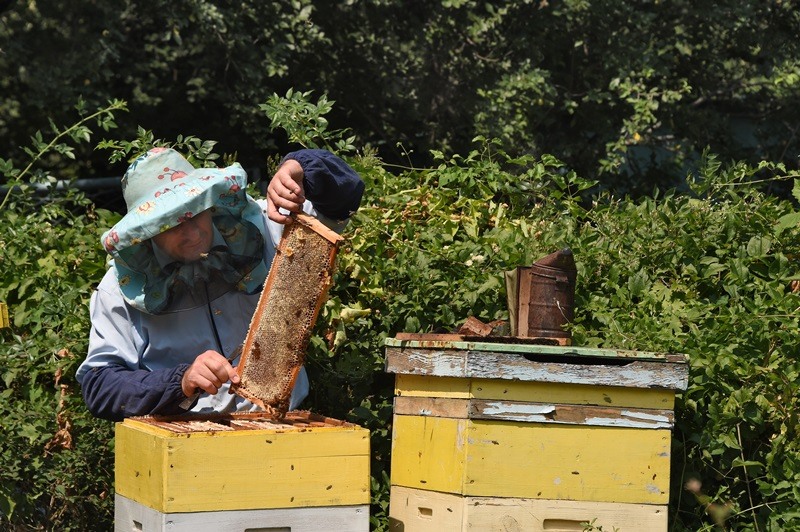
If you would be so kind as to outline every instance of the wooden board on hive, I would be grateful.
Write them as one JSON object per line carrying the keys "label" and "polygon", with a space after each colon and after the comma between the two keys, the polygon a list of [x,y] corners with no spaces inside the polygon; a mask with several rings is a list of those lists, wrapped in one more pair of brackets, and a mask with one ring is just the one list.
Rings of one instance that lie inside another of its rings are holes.
{"label": "wooden board on hive", "polygon": [[581,531],[587,529],[586,523],[592,523],[596,530],[608,530],[662,532],[667,530],[668,523],[667,506],[662,505],[514,498],[460,496],[432,491],[391,486],[389,530],[393,532],[440,532],[444,530],[469,530],[492,531],[524,530],[531,532]]}
{"label": "wooden board on hive", "polygon": [[415,342],[428,343],[433,342],[440,343],[444,342],[455,343],[473,343],[477,342],[491,344],[509,344],[559,346],[567,346],[571,345],[571,339],[563,338],[535,337],[487,336],[472,334],[468,332],[448,333],[410,333],[402,332],[397,334],[393,340],[405,342]]}
{"label": "wooden board on hive", "polygon": [[332,279],[335,257],[342,237],[311,216],[296,214],[292,223],[286,226],[248,331],[237,370],[241,382],[230,387],[234,392],[267,410],[280,415],[288,410],[291,393],[297,375],[305,360],[305,354],[319,310],[324,300]]}
{"label": "wooden board on hive", "polygon": [[667,504],[670,478],[671,431],[667,429],[653,429],[483,420],[404,415],[394,415],[391,463],[391,481],[393,485],[465,495],[651,504]]}
{"label": "wooden board on hive", "polygon": [[637,409],[672,410],[674,406],[675,391],[656,388],[629,388],[618,386],[577,384],[554,382],[530,382],[515,380],[471,378],[439,377],[428,375],[396,374],[395,395],[399,397],[431,397],[515,401],[534,403],[554,402],[575,405],[614,407],[625,407]]}
{"label": "wooden board on hive", "polygon": [[120,532],[142,531],[147,532],[195,532],[199,530],[242,531],[265,531],[317,532],[321,530],[334,530],[344,532],[367,532],[369,528],[369,505],[331,506],[318,507],[186,512],[180,513],[162,513],[118,494],[115,497],[115,531]]}
{"label": "wooden board on hive", "polygon": [[593,406],[553,403],[537,403],[518,401],[444,398],[440,397],[394,397],[394,413],[400,415],[412,415],[493,420],[500,421],[519,421],[535,423],[575,424],[593,426],[612,426],[651,429],[672,429],[674,422],[673,410],[659,410]]}
{"label": "wooden board on hive", "polygon": [[388,337],[385,341],[386,351],[386,372],[398,374],[429,375],[439,377],[475,378],[625,387],[629,388],[685,390],[688,382],[688,359],[684,354],[659,353],[580,347],[566,347],[519,343],[461,342],[434,340],[403,340]]}

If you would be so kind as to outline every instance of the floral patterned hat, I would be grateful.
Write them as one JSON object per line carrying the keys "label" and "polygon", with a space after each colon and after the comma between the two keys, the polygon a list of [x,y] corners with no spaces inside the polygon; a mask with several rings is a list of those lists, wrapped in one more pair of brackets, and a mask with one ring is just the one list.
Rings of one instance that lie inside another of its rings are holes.
{"label": "floral patterned hat", "polygon": [[[113,258],[113,264],[123,296],[128,303],[142,311],[155,314],[168,310],[177,287],[191,286],[199,273],[213,271],[229,285],[249,293],[257,291],[266,276],[267,268],[264,262],[263,218],[260,207],[246,193],[247,175],[238,162],[226,168],[195,168],[175,150],[168,148],[153,148],[131,164],[122,179],[123,194],[127,207],[127,214],[101,237],[103,247]],[[206,259],[187,268],[180,265],[165,268],[157,258],[151,238],[210,208],[213,222],[224,242],[224,246],[216,246]]]}

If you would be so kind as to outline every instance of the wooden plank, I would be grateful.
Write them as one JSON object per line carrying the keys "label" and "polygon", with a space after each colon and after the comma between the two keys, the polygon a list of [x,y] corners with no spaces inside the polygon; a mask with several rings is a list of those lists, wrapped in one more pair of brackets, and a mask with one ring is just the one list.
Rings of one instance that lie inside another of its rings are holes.
{"label": "wooden plank", "polygon": [[512,353],[517,353],[534,357],[539,356],[555,356],[621,359],[652,360],[680,364],[688,363],[688,355],[675,353],[665,353],[616,349],[569,346],[556,346],[538,343],[530,338],[518,337],[508,337],[508,342],[479,340],[467,341],[458,341],[456,335],[417,334],[399,333],[396,338],[385,338],[384,343],[385,347],[393,347],[411,349],[449,350]]}
{"label": "wooden plank", "polygon": [[668,506],[656,505],[583,501],[545,500],[518,498],[468,497],[398,486],[391,486],[389,530],[393,532],[438,532],[456,530],[552,532],[582,531],[586,529],[585,523],[592,523],[596,530],[666,532],[668,525]]}
{"label": "wooden plank", "polygon": [[394,402],[394,413],[398,415],[409,415],[456,418],[461,419],[481,419],[503,421],[517,421],[529,423],[546,423],[625,427],[647,429],[672,429],[674,421],[674,416],[671,410],[654,410],[570,405],[550,403],[537,403],[510,401],[418,397],[395,397]]}
{"label": "wooden plank", "polygon": [[409,341],[415,343],[431,341],[434,342],[466,342],[468,341],[465,335],[458,333],[415,333],[401,332],[396,335],[395,339],[404,342]]}
{"label": "wooden plank", "polygon": [[471,334],[467,332],[447,333],[409,333],[405,332],[397,333],[392,342],[400,342],[404,345],[411,345],[415,347],[444,348],[455,345],[462,346],[475,346],[480,347],[486,345],[516,345],[571,346],[571,338],[519,336],[514,337],[502,336],[489,336],[481,335],[476,331]]}
{"label": "wooden plank", "polygon": [[397,374],[395,378],[395,396],[419,396],[434,397],[467,398],[471,396],[471,380],[462,378],[434,377],[424,375]]}
{"label": "wooden plank", "polygon": [[580,359],[570,363],[546,361],[540,362],[512,353],[503,353],[386,347],[386,371],[398,374],[430,375],[444,377],[502,379],[532,382],[542,382],[680,390],[685,390],[688,383],[688,371],[686,365],[638,360],[627,360],[622,363],[596,364],[582,364]]}
{"label": "wooden plank", "polygon": [[[631,388],[615,386],[587,385],[563,383],[513,381],[496,379],[470,379],[470,396],[479,399],[498,399],[531,402],[555,402],[564,404],[610,406],[652,409],[673,409],[676,393],[672,390]],[[438,377],[426,377],[434,381]]]}
{"label": "wooden plank", "polygon": [[684,365],[636,360],[621,366],[613,365],[569,363],[533,363],[525,358],[511,354],[498,353],[493,356],[477,356],[469,357],[467,370],[470,376],[479,376],[486,375],[493,371],[497,372],[496,378],[517,379],[527,381],[552,382],[629,387],[636,388],[656,388],[676,390],[685,390],[688,383],[688,372]]}
{"label": "wooden plank", "polygon": [[116,426],[116,492],[163,513],[181,512],[369,504],[369,431],[356,426],[318,427],[309,426],[268,430],[251,430],[223,431],[177,434],[160,427],[128,419]]}
{"label": "wooden plank", "polygon": [[410,415],[425,416],[444,417],[465,419],[469,417],[471,400],[467,399],[457,399],[433,397],[395,397],[393,412],[399,415]]}
{"label": "wooden plank", "polygon": [[568,424],[649,429],[672,429],[674,422],[674,416],[671,410],[655,410],[571,405],[548,403],[536,403],[512,401],[480,400],[469,400],[468,418],[507,421],[517,421],[529,423],[545,423]]}
{"label": "wooden plank", "polygon": [[675,394],[673,390],[630,388],[623,387],[542,382],[530,382],[495,379],[474,379],[404,374],[398,373],[396,377],[395,395],[405,397],[430,397],[492,399],[529,402],[553,402],[565,404],[607,406],[665,410],[672,410],[674,406]]}
{"label": "wooden plank", "polygon": [[474,496],[508,497],[650,504],[666,504],[668,500],[671,432],[667,429],[645,430],[622,427],[605,427],[574,425],[552,425],[519,422],[472,420],[395,415],[392,452],[392,483],[401,486]]}
{"label": "wooden plank", "polygon": [[440,491],[459,492],[463,483],[466,464],[467,428],[468,421],[464,419],[456,419],[418,416],[402,416],[394,415],[392,432],[391,473],[392,483]]}
{"label": "wooden plank", "polygon": [[[386,348],[386,372],[400,374],[412,374],[435,375],[441,377],[455,377],[462,378],[467,376],[467,358],[464,353],[455,350],[443,351],[413,350],[403,350],[396,348]],[[423,362],[424,366],[415,371],[413,365],[417,361]]]}
{"label": "wooden plank", "polygon": [[367,532],[369,528],[369,505],[274,509],[177,513],[162,513],[118,494],[115,497],[115,531],[120,532],[140,531],[145,532],[195,532],[199,530],[294,532],[317,532],[321,530],[332,530],[352,532]]}
{"label": "wooden plank", "polygon": [[358,428],[357,425],[305,410],[293,410],[280,417],[261,411],[218,413],[207,413],[201,414],[191,413],[174,416],[151,415],[128,418],[128,423],[136,423],[141,430],[145,429],[140,424],[148,425],[166,429],[167,432],[157,432],[157,434],[166,435],[173,433],[182,433],[228,431],[244,428],[255,429],[279,429],[294,430],[300,427],[314,426],[319,427],[342,427],[351,429]]}

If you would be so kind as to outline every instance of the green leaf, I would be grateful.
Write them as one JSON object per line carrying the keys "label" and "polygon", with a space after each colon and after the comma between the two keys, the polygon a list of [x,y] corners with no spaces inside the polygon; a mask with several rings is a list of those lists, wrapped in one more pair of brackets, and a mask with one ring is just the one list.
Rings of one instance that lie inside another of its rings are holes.
{"label": "green leaf", "polygon": [[793,197],[799,202],[800,202],[800,179],[795,179],[793,184],[792,193]]}
{"label": "green leaf", "polygon": [[647,274],[644,270],[639,270],[628,279],[627,285],[629,293],[633,297],[638,297],[642,295],[649,286],[649,278]]}
{"label": "green leaf", "polygon": [[769,238],[762,236],[754,236],[749,241],[747,247],[747,252],[750,257],[764,257],[769,253],[771,246],[771,241]]}
{"label": "green leaf", "polygon": [[800,224],[800,212],[793,212],[779,217],[775,225],[774,231],[776,236],[780,236],[781,233],[787,229],[791,228],[796,227]]}
{"label": "green leaf", "polygon": [[0,486],[0,512],[7,520],[13,517],[15,508],[17,503],[12,494],[13,486],[10,490],[4,481]]}

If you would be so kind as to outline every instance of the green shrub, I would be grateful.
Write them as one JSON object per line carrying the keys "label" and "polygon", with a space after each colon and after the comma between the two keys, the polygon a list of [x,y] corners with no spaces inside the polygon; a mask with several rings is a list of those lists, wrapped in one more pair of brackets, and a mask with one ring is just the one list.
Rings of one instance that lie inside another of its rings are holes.
{"label": "green shrub", "polygon": [[68,189],[63,194],[52,187],[44,199],[35,194],[31,184],[54,184],[56,179],[47,172],[44,158],[57,154],[70,159],[76,144],[90,141],[92,123],[105,130],[113,128],[113,112],[124,109],[123,102],[115,102],[91,115],[79,106],[81,119],[74,125],[61,131],[54,126],[48,143],[39,132],[33,138],[33,146],[26,150],[31,162],[20,169],[10,161],[0,160],[7,190],[0,200],[0,300],[8,303],[12,327],[0,330],[3,345],[0,362],[0,428],[5,436],[0,441],[0,528],[15,530],[39,529],[78,530],[110,529],[113,502],[113,426],[97,420],[86,412],[74,374],[86,350],[88,338],[88,301],[94,285],[105,269],[105,254],[99,247],[99,228],[111,223],[112,213],[95,211],[85,198]]}

